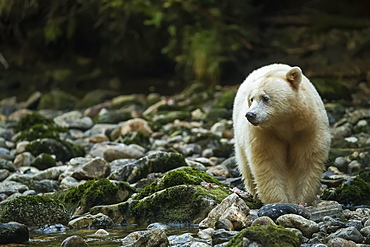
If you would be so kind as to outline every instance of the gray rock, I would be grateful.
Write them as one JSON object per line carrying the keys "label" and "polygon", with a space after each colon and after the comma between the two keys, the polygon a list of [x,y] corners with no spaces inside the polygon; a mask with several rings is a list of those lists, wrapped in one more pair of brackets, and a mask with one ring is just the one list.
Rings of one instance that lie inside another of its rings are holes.
{"label": "gray rock", "polygon": [[146,232],[141,236],[133,243],[133,247],[140,247],[144,246],[151,247],[166,247],[169,245],[169,241],[166,234],[164,230],[158,229],[154,229]]}
{"label": "gray rock", "polygon": [[327,233],[332,233],[336,231],[341,228],[345,228],[346,226],[346,224],[345,223],[333,218],[329,216],[326,216],[322,218],[325,229]]}
{"label": "gray rock", "polygon": [[337,238],[330,239],[327,244],[328,247],[355,247],[357,246],[354,242],[350,241],[347,240],[339,237],[335,237]]}
{"label": "gray rock", "polygon": [[10,222],[8,223],[0,223],[0,244],[18,244],[26,242],[28,242],[29,238],[29,231],[27,226],[26,225],[15,222]]}
{"label": "gray rock", "polygon": [[364,238],[358,230],[354,227],[346,227],[348,228],[343,228],[331,234],[327,237],[328,239],[337,238],[337,237],[342,238],[347,240],[351,240],[357,243],[361,243],[364,239]]}
{"label": "gray rock", "polygon": [[169,242],[170,246],[182,246],[189,243],[190,242],[192,242],[194,238],[191,233],[183,233],[185,234],[177,235],[173,235],[168,237]]}
{"label": "gray rock", "polygon": [[212,246],[219,244],[221,244],[227,242],[234,236],[239,232],[237,231],[227,231],[224,229],[219,229],[214,231],[213,231],[211,235],[212,239]]}
{"label": "gray rock", "polygon": [[96,179],[103,178],[107,177],[110,173],[110,166],[108,162],[101,158],[97,157],[92,159],[86,163],[78,166],[76,167],[71,176],[77,179],[77,180],[90,179]]}
{"label": "gray rock", "polygon": [[72,111],[61,115],[54,118],[54,122],[60,126],[71,129],[75,129],[84,130],[90,129],[93,125],[93,120],[89,117],[84,117],[82,113],[78,111]]}
{"label": "gray rock", "polygon": [[11,154],[9,149],[0,147],[0,158],[3,159],[10,160],[14,159],[13,155]]}
{"label": "gray rock", "polygon": [[17,182],[6,180],[0,183],[0,193],[3,193],[9,195],[19,192],[17,193],[22,193],[29,189],[28,186],[25,185]]}
{"label": "gray rock", "polygon": [[200,222],[199,227],[202,228],[215,228],[217,221],[221,219],[226,219],[233,223],[234,228],[239,230],[247,225],[249,212],[250,211],[249,207],[245,204],[244,200],[240,198],[237,194],[233,193],[224,199],[221,203],[211,210],[206,218]]}
{"label": "gray rock", "polygon": [[48,179],[51,180],[57,180],[62,173],[66,171],[68,167],[67,165],[62,165],[64,166],[58,166],[49,168],[45,170],[41,171],[33,176],[33,179],[38,180]]}
{"label": "gray rock", "polygon": [[55,192],[59,190],[59,183],[58,181],[45,179],[46,180],[42,180],[34,182],[30,187],[38,193],[42,193]]}
{"label": "gray rock", "polygon": [[10,174],[10,172],[6,169],[0,169],[0,181],[2,181],[6,179]]}
{"label": "gray rock", "polygon": [[[93,157],[97,157],[106,158],[108,162],[118,159],[122,159],[126,158],[131,159],[131,158],[136,159],[140,158],[144,156],[144,154],[142,150],[138,149],[134,146],[129,146],[122,143],[108,142],[101,142],[103,143],[98,143],[94,144],[90,151],[90,153]],[[108,151],[107,155],[105,153]]]}
{"label": "gray rock", "polygon": [[286,228],[296,228],[300,230],[305,237],[309,238],[313,235],[312,234],[319,231],[319,228],[317,223],[313,221],[311,221],[299,215],[293,214],[286,214],[277,218],[277,223],[282,226]]}
{"label": "gray rock", "polygon": [[127,164],[113,172],[108,176],[108,179],[116,180],[121,181],[126,181],[129,183],[134,183],[141,179],[145,177],[150,173],[157,172],[165,172],[178,167],[186,166],[185,159],[180,154],[174,153],[159,152],[155,152],[144,157],[132,163]]}
{"label": "gray rock", "polygon": [[259,209],[258,214],[258,216],[267,216],[274,220],[275,221],[279,216],[287,214],[295,214],[303,216],[305,218],[309,218],[310,214],[308,210],[302,206],[296,204],[288,203],[272,203],[274,204],[269,204],[265,205]]}
{"label": "gray rock", "polygon": [[2,158],[0,158],[0,169],[5,169],[9,171],[10,172],[15,172],[16,170],[13,162],[10,161]]}
{"label": "gray rock", "polygon": [[315,221],[321,219],[326,216],[336,217],[340,217],[343,216],[343,211],[342,207],[338,202],[334,201],[321,201],[315,206],[311,206],[307,208],[311,215],[310,220]]}
{"label": "gray rock", "polygon": [[30,166],[33,161],[34,161],[35,157],[29,152],[23,152],[23,153],[16,155],[14,162],[14,166],[17,167],[26,166]]}
{"label": "gray rock", "polygon": [[108,216],[101,213],[99,213],[95,215],[89,214],[87,214],[69,221],[68,226],[75,229],[92,228],[98,229],[103,228],[105,228],[104,229],[113,227],[114,223],[112,219]]}

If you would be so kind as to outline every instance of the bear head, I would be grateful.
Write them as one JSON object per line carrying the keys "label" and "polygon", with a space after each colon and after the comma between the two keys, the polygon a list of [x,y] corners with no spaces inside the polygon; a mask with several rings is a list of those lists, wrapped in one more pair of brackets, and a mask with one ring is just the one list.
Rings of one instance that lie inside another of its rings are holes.
{"label": "bear head", "polygon": [[248,108],[246,115],[247,120],[254,126],[267,126],[282,122],[293,114],[292,113],[293,105],[298,103],[298,92],[303,76],[300,67],[290,67],[290,69],[280,69],[268,71],[268,72],[261,75],[257,73],[257,75],[249,85],[249,89],[247,94]]}

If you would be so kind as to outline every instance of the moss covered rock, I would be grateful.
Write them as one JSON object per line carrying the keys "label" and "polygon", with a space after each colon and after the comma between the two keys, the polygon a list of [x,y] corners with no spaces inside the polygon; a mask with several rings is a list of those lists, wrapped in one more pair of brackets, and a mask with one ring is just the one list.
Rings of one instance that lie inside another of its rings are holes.
{"label": "moss covered rock", "polygon": [[205,188],[201,186],[185,185],[179,185],[161,190],[151,195],[140,200],[134,200],[127,209],[127,205],[123,205],[120,209],[122,213],[134,218],[134,222],[143,223],[159,222],[166,223],[192,223],[196,224],[203,220],[214,207],[228,195],[228,192],[219,187],[215,188]]}
{"label": "moss covered rock", "polygon": [[350,207],[358,205],[370,205],[370,200],[369,196],[370,192],[370,183],[365,181],[359,177],[355,177],[353,180],[344,182],[342,185],[337,188],[330,189],[325,191],[321,198],[325,200],[332,200],[337,201],[345,206],[349,206]]}
{"label": "moss covered rock", "polygon": [[16,170],[13,162],[10,161],[5,159],[0,158],[0,169],[5,169],[11,172],[15,172]]}
{"label": "moss covered rock", "polygon": [[256,242],[262,246],[277,247],[299,247],[301,243],[298,237],[292,232],[280,226],[272,225],[253,225],[253,226],[246,228],[241,231],[230,240],[226,247],[243,247],[243,238],[246,238],[253,242]]}
{"label": "moss covered rock", "polygon": [[13,127],[15,132],[20,132],[20,135],[16,138],[19,140],[26,140],[31,141],[40,138],[48,138],[59,139],[59,134],[68,131],[68,129],[61,127],[54,123],[53,119],[47,118],[37,113],[33,113],[25,116],[21,118],[17,124]]}
{"label": "moss covered rock", "polygon": [[86,154],[85,153],[84,149],[80,146],[74,145],[66,141],[47,138],[43,138],[45,139],[38,139],[31,142],[26,146],[26,150],[35,156],[37,156],[42,153],[53,154],[56,156],[56,160],[59,161],[65,162],[69,160],[74,157],[84,156]]}
{"label": "moss covered rock", "polygon": [[[160,179],[145,187],[135,196],[130,204],[121,204],[120,209],[121,213],[136,222],[149,222],[178,223],[198,223],[206,217],[212,208],[213,208],[232,192],[224,188],[218,180],[208,175],[204,172],[189,168],[172,170],[166,174]],[[201,186],[202,182],[213,184],[206,188]]]}
{"label": "moss covered rock", "polygon": [[104,178],[105,179],[94,180],[90,180],[81,185],[77,187],[73,187],[65,191],[61,192],[56,195],[56,198],[67,204],[67,205],[71,210],[75,210],[78,206],[78,210],[74,214],[82,214],[88,211],[92,207],[98,205],[105,205],[112,204],[124,201],[128,199],[134,192],[134,188],[130,187],[127,183],[123,182],[115,184]]}
{"label": "moss covered rock", "polygon": [[47,169],[56,165],[56,161],[51,155],[46,153],[42,153],[35,158],[31,164],[31,166],[38,168],[39,170],[43,170]]}
{"label": "moss covered rock", "polygon": [[27,227],[23,224],[22,224],[15,222],[8,222],[10,223],[6,223],[0,224],[0,244],[21,243],[28,242],[29,238],[29,231]]}
{"label": "moss covered rock", "polygon": [[184,158],[181,154],[169,152],[156,152],[148,155],[134,162],[124,166],[111,173],[111,174],[108,178],[113,180],[126,181],[130,183],[134,183],[141,179],[145,177],[150,173],[155,172],[165,172],[172,169],[183,166],[187,166],[186,162]]}
{"label": "moss covered rock", "polygon": [[212,183],[221,186],[221,184],[218,180],[202,171],[196,169],[188,168],[183,168],[185,169],[180,169],[168,172],[162,178],[143,188],[133,199],[141,199],[154,193],[161,190],[171,187],[179,185],[199,185],[203,182]]}
{"label": "moss covered rock", "polygon": [[38,107],[38,109],[44,109],[63,110],[70,110],[74,108],[77,103],[77,98],[74,96],[61,90],[57,89],[53,89],[48,93],[44,94],[41,98]]}
{"label": "moss covered rock", "polygon": [[31,195],[27,196],[19,197],[6,203],[0,213],[0,222],[7,222],[14,221],[30,226],[42,226],[48,224],[67,224],[69,219],[68,214],[63,204],[59,202],[48,197],[42,196]]}

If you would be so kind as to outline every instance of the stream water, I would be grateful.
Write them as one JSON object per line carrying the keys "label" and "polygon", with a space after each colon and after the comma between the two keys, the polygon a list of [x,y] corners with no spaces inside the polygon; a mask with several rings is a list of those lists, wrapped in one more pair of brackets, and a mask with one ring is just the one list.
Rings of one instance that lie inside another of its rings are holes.
{"label": "stream water", "polygon": [[[64,239],[68,237],[73,235],[77,235],[81,237],[91,246],[96,246],[113,247],[122,246],[122,239],[130,233],[137,231],[146,230],[145,226],[129,225],[131,226],[118,226],[112,229],[106,229],[109,233],[109,235],[104,237],[98,237],[93,234],[98,230],[96,229],[83,229],[79,230],[69,229],[63,232],[47,233],[43,233],[36,230],[38,229],[30,229],[30,238],[29,242],[22,244],[9,244],[5,246],[10,247],[29,247],[33,246],[42,247],[55,247],[60,246]],[[167,236],[175,235],[179,235],[185,233],[189,233],[196,234],[199,228],[196,224],[192,226],[185,226],[178,227],[176,226],[170,227],[166,230]]]}

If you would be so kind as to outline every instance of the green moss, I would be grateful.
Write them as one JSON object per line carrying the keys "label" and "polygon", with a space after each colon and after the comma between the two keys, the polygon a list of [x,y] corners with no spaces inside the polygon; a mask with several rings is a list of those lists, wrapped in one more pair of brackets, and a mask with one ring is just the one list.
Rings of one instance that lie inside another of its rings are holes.
{"label": "green moss", "polygon": [[44,153],[35,158],[35,159],[31,164],[31,166],[35,167],[41,170],[44,170],[48,168],[53,167],[56,165],[56,161],[50,154]]}
{"label": "green moss", "polygon": [[29,114],[21,118],[18,122],[13,128],[15,132],[26,130],[37,124],[50,125],[54,124],[54,122],[52,119],[44,117],[38,113],[31,113],[33,114]]}
{"label": "green moss", "polygon": [[214,142],[219,142],[220,138],[220,137],[212,133],[200,133],[196,135],[191,137],[190,142],[191,143],[196,143],[202,146],[203,147],[207,146],[209,143]]}
{"label": "green moss", "polygon": [[68,216],[63,204],[57,200],[54,200],[50,198],[45,196],[40,196],[32,195],[30,196],[25,196],[19,197],[6,203],[5,204],[0,214],[0,221],[3,222],[15,221],[30,226],[39,226],[47,224],[54,224],[56,223],[67,224],[68,220]]}
{"label": "green moss", "polygon": [[226,119],[231,118],[231,111],[225,108],[218,108],[217,107],[210,109],[210,110],[206,115],[205,121],[206,119],[207,121],[208,122],[214,122],[218,121],[222,119]]}
{"label": "green moss", "polygon": [[21,131],[20,135],[17,138],[17,140],[25,140],[30,141],[41,138],[46,138],[59,139],[59,134],[63,132],[67,132],[68,130],[64,128],[54,125],[35,124],[37,125],[34,125],[28,129],[27,130]]}
{"label": "green moss", "polygon": [[250,241],[254,241],[258,243],[262,246],[279,247],[299,247],[301,243],[298,237],[292,232],[280,226],[268,225],[255,225],[250,227],[249,227],[242,230],[229,241],[226,247],[239,247],[243,246],[243,239],[244,237],[250,240]]}
{"label": "green moss", "polygon": [[351,98],[351,91],[348,87],[346,82],[340,79],[314,78],[316,79],[312,79],[313,84],[315,85],[318,91],[323,98],[330,99],[345,99],[350,100]]}
{"label": "green moss", "polygon": [[213,148],[213,152],[216,157],[230,157],[231,155],[234,151],[234,146],[233,144],[225,143],[227,144],[222,144],[218,145],[214,150]]}
{"label": "green moss", "polygon": [[356,177],[351,181],[345,182],[339,187],[334,190],[326,190],[322,196],[322,199],[327,200],[334,200],[340,203],[350,207],[357,205],[367,205],[370,203],[370,199],[368,195],[370,194],[370,183],[364,181],[361,177]]}
{"label": "green moss", "polygon": [[166,175],[157,182],[154,182],[147,186],[142,189],[133,199],[141,199],[156,192],[160,190],[178,185],[199,185],[202,181],[215,184],[219,186],[223,186],[218,180],[202,171],[196,169],[188,168],[180,169],[168,172]]}
{"label": "green moss", "polygon": [[117,186],[111,183],[108,179],[104,178],[97,180],[91,180],[87,181],[83,184],[76,187],[73,187],[65,191],[57,193],[55,197],[67,204],[77,207],[82,205],[88,208],[98,205],[106,205],[110,204],[117,203],[116,195],[119,189],[123,189],[129,191],[130,193],[134,193],[134,189],[124,182],[122,182]]}
{"label": "green moss", "polygon": [[160,115],[160,117],[156,118],[156,122],[163,125],[169,123],[170,123],[177,119],[180,120],[184,120],[190,117],[189,112],[185,111],[170,111],[168,112],[158,112],[158,115]]}
{"label": "green moss", "polygon": [[[153,222],[157,221],[167,223],[171,222],[184,223],[199,223],[209,212],[214,206],[213,204],[209,204],[209,200],[219,202],[230,194],[221,188],[211,188],[207,189],[200,186],[182,185],[178,185],[163,190],[150,197],[145,198],[141,200],[134,200],[129,210],[130,216],[134,217],[137,222],[142,222],[144,221]],[[126,209],[127,211],[127,208],[121,208],[121,210]]]}
{"label": "green moss", "polygon": [[64,132],[68,132],[68,129],[60,126],[54,123],[53,119],[45,117],[37,113],[33,113],[27,115],[20,119],[18,123],[13,127],[15,132],[20,132],[20,134],[17,138],[17,140],[26,140],[30,141],[41,138],[48,138],[59,139],[59,134]]}
{"label": "green moss", "polygon": [[140,131],[136,132],[128,133],[122,136],[121,137],[119,140],[120,143],[123,143],[127,145],[134,144],[136,144],[142,147],[148,148],[150,145],[151,144],[150,141],[149,137],[144,134],[143,132]]}
{"label": "green moss", "polygon": [[77,98],[76,97],[61,90],[57,89],[54,89],[48,93],[44,94],[41,99],[38,106],[38,109],[45,109],[64,110],[69,110],[73,109],[76,104],[77,100]]}
{"label": "green moss", "polygon": [[235,100],[236,91],[231,90],[223,93],[217,100],[215,104],[215,106],[221,108],[231,109],[233,108],[234,98]]}
{"label": "green moss", "polygon": [[85,155],[85,150],[80,146],[74,145],[66,141],[53,139],[49,139],[45,138],[47,139],[35,140],[31,142],[31,143],[26,146],[26,151],[30,152],[31,153],[35,156],[37,156],[42,153],[53,154],[56,156],[56,160],[59,161],[65,162],[69,160],[74,157],[80,157]]}

